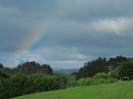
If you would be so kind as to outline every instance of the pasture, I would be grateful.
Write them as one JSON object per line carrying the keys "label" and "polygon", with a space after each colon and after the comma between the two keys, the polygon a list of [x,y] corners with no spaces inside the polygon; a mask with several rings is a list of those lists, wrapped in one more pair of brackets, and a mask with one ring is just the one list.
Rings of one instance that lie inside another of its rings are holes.
{"label": "pasture", "polygon": [[133,99],[133,81],[120,81],[116,83],[105,84],[99,85],[86,86],[82,87],[77,87],[64,89],[52,91],[37,93],[32,94],[18,97],[12,99]]}

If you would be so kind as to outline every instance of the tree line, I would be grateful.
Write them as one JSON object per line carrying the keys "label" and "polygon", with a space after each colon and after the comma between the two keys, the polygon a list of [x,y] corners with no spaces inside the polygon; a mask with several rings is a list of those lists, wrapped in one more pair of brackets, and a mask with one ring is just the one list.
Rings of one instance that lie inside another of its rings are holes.
{"label": "tree line", "polygon": [[91,61],[88,62],[84,64],[84,66],[80,68],[80,69],[76,76],[76,80],[80,80],[78,79],[83,78],[91,77],[97,74],[98,73],[103,72],[108,73],[110,72],[112,76],[113,77],[118,78],[126,76],[133,76],[133,58],[129,58],[122,56],[118,56],[114,58],[110,58],[108,59],[99,57],[98,59]]}
{"label": "tree line", "polygon": [[39,65],[41,64],[34,62],[36,61],[28,62],[27,60],[27,62],[17,65],[19,66],[15,69],[20,73],[28,75],[38,73],[51,74],[53,74],[53,71],[51,67],[49,66],[51,65],[45,64]]}

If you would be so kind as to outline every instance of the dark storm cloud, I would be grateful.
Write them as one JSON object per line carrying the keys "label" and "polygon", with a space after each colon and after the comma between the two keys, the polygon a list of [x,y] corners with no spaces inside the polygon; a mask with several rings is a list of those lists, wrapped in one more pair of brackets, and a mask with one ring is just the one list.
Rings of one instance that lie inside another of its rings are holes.
{"label": "dark storm cloud", "polygon": [[[50,10],[54,8],[54,0],[53,2],[49,1],[45,2],[42,0],[39,1],[39,2],[36,0],[31,1],[23,0],[25,1],[11,0],[13,1],[7,0],[8,1],[3,0],[1,1],[0,2],[0,41],[1,39],[0,43],[1,47],[0,48],[1,51],[4,51],[9,50],[7,51],[13,50],[17,50],[17,48],[22,41],[28,34],[29,33],[35,28],[37,23],[39,22],[43,19],[51,16],[53,14],[49,14],[53,12],[53,9],[52,12]],[[51,5],[51,7],[48,6]]]}
{"label": "dark storm cloud", "polygon": [[129,17],[133,15],[132,8],[133,10],[133,5],[132,7],[133,1],[129,0],[100,0],[81,0],[83,1],[79,0],[60,0],[61,4],[59,5],[63,5],[62,8],[63,9],[60,9],[64,17],[63,17],[64,19],[80,21],[86,21],[91,20],[91,21],[96,19],[99,18],[109,18],[124,17],[122,16],[126,17]]}
{"label": "dark storm cloud", "polygon": [[7,56],[9,63],[5,65],[12,64],[17,64],[22,60],[19,60],[20,55],[18,49],[22,41],[24,41],[28,34],[29,36],[33,31],[39,23],[45,20],[49,21],[49,22],[53,21],[54,25],[47,31],[47,36],[42,38],[39,43],[37,47],[35,46],[33,50],[28,53],[27,57],[22,58],[25,60],[35,60],[42,63],[47,62],[53,64],[57,66],[76,66],[80,67],[85,61],[99,57],[99,56],[108,57],[119,55],[132,56],[131,54],[133,49],[132,45],[133,33],[132,35],[133,27],[133,11],[132,13],[133,5],[133,0],[1,0],[0,3],[0,59],[4,64]]}

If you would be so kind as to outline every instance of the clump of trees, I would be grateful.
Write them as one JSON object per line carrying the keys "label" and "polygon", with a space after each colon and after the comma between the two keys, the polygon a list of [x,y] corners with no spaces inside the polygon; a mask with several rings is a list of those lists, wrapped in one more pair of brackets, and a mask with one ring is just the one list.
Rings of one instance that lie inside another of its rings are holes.
{"label": "clump of trees", "polygon": [[8,79],[2,78],[4,79],[0,79],[0,99],[7,99],[18,96],[32,93],[45,91],[59,89],[63,87],[64,89],[64,87],[60,85],[62,85],[61,82],[58,81],[57,77],[51,75],[37,74],[27,75],[19,74],[15,74],[13,75]]}
{"label": "clump of trees", "polygon": [[38,73],[51,74],[53,74],[53,71],[51,67],[49,66],[51,65],[45,64],[39,65],[41,64],[34,62],[36,61],[30,62],[26,61],[28,62],[23,63],[17,66],[19,67],[16,68],[18,72],[24,74],[28,75]]}
{"label": "clump of trees", "polygon": [[3,78],[8,78],[14,73],[15,73],[16,70],[14,69],[15,68],[11,69],[7,67],[4,67],[1,63],[0,68],[0,79]]}
{"label": "clump of trees", "polygon": [[0,99],[7,99],[18,96],[32,93],[46,91],[50,90],[54,90],[64,88],[66,87],[67,79],[63,77],[58,77],[53,75],[53,71],[50,65],[44,64],[41,65],[33,61],[34,62],[26,62],[22,64],[18,65],[18,67],[16,68],[10,68],[4,67],[1,63],[0,66]]}
{"label": "clump of trees", "polygon": [[128,77],[130,79],[128,80],[133,79],[133,60],[132,59],[120,65],[118,69],[118,74],[119,78],[123,79],[121,78],[125,77]]}
{"label": "clump of trees", "polygon": [[114,58],[109,58],[108,60],[105,58],[103,58],[99,57],[98,59],[85,63],[83,67],[81,67],[76,77],[76,80],[80,80],[78,79],[83,78],[91,77],[97,74],[98,73],[103,72],[107,73],[110,72],[115,69],[122,65],[124,63],[128,61],[129,60],[131,60],[131,58],[129,58],[121,56],[118,56]]}
{"label": "clump of trees", "polygon": [[77,82],[74,82],[74,86],[80,86],[91,85],[107,83],[115,82],[119,80],[119,79],[123,80],[124,76],[125,77],[129,80],[133,79],[133,58],[129,58],[121,56],[118,56],[114,58],[109,58],[108,60],[105,58],[100,58],[100,57],[97,59],[96,60],[85,63],[83,67],[81,67],[76,77]]}

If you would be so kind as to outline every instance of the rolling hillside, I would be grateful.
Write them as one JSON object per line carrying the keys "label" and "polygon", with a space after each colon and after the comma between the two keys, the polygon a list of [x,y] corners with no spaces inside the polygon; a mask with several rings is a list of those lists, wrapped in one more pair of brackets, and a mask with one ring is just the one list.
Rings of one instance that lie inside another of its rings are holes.
{"label": "rolling hillside", "polygon": [[128,81],[126,82],[120,82],[108,84],[96,85],[84,87],[80,87],[70,88],[60,90],[45,92],[37,93],[23,96],[14,98],[12,99],[133,99],[133,81]]}

